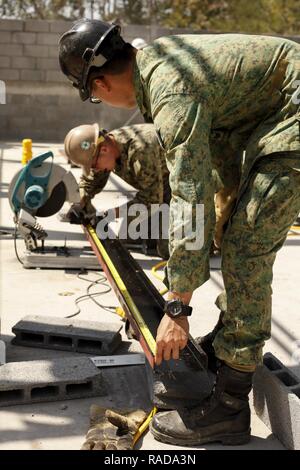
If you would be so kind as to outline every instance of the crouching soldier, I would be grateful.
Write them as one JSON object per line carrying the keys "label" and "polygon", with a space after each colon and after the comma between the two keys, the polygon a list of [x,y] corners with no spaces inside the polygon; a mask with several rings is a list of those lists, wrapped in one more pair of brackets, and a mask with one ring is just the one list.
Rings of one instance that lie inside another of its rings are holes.
{"label": "crouching soldier", "polygon": [[[82,167],[83,171],[79,184],[80,188],[81,205],[88,215],[96,211],[91,202],[95,195],[102,191],[112,171],[139,191],[129,205],[138,204],[143,204],[150,215],[151,205],[164,203],[169,204],[170,199],[169,174],[163,153],[156,136],[154,126],[150,124],[142,124],[124,127],[108,132],[95,123],[91,125],[81,125],[69,131],[64,142],[66,156],[74,163]],[[160,237],[157,241],[157,252],[164,259],[168,259],[168,240],[163,238],[160,227]]]}

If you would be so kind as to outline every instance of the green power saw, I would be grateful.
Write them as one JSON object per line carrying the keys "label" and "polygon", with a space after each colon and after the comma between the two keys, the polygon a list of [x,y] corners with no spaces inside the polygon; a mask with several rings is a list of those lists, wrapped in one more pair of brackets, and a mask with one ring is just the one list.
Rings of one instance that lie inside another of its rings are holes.
{"label": "green power saw", "polygon": [[80,198],[78,184],[73,174],[54,162],[53,152],[49,151],[32,159],[15,175],[10,184],[8,195],[10,204],[14,214],[14,220],[19,234],[24,238],[27,249],[31,250],[36,248],[39,240],[43,244],[47,234],[41,225],[37,222],[37,217],[49,217],[60,211],[65,202],[72,204],[79,204]]}

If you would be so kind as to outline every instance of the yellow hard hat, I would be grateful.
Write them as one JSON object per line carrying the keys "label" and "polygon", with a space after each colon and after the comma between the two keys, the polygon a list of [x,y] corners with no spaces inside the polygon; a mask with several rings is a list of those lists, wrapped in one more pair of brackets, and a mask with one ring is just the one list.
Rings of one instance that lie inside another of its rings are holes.
{"label": "yellow hard hat", "polygon": [[100,129],[98,124],[96,123],[89,125],[81,125],[71,129],[65,138],[64,145],[65,152],[69,160],[83,168],[83,172],[87,175],[90,173],[92,162],[96,152],[98,145],[104,142],[106,133],[107,133],[104,129]]}

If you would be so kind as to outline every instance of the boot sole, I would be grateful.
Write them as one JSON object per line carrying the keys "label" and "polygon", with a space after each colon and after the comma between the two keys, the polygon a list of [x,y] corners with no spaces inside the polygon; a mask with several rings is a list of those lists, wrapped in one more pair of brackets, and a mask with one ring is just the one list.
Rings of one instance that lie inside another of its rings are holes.
{"label": "boot sole", "polygon": [[150,430],[155,439],[161,442],[173,445],[182,446],[188,447],[216,442],[221,442],[222,445],[233,446],[237,445],[241,445],[249,443],[251,436],[251,428],[246,432],[233,434],[219,435],[211,437],[203,438],[198,438],[193,440],[187,439],[182,439],[170,436],[163,433],[153,428],[150,423]]}

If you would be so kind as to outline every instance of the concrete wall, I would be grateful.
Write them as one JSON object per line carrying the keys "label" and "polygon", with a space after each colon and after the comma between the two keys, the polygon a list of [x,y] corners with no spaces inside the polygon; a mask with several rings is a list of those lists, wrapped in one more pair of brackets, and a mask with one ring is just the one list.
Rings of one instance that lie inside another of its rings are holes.
{"label": "concrete wall", "polygon": [[[72,87],[61,72],[58,63],[58,41],[61,34],[70,28],[71,22],[62,21],[16,20],[0,20],[0,81],[0,93],[4,82],[6,89],[6,104],[0,104],[0,140],[13,140],[20,141],[24,138],[31,138],[37,141],[61,141],[70,128],[83,123],[99,122],[103,127],[110,129],[123,125],[133,115],[131,111],[118,110],[102,105],[93,105],[88,102],[82,104],[77,93]],[[130,42],[137,37],[142,37],[148,42],[158,37],[170,34],[192,32],[188,30],[178,30],[165,29],[154,26],[129,25],[122,29],[125,39]],[[131,123],[142,122],[142,118],[139,114]]]}
{"label": "concrete wall", "polygon": [[[37,141],[61,141],[71,127],[84,123],[99,122],[103,127],[110,129],[123,125],[132,115],[133,111],[119,110],[102,105],[95,105],[81,102],[76,91],[68,82],[60,70],[58,63],[58,41],[61,34],[70,28],[71,22],[62,21],[16,20],[0,20],[0,79],[5,83],[6,91],[6,104],[0,104],[0,140],[13,140],[20,141],[24,138],[31,138]],[[126,40],[131,41],[136,37],[142,37],[148,42],[160,36],[176,32],[155,27],[139,26],[132,25],[123,28],[123,34]],[[142,118],[139,114],[131,123],[142,122]]]}

